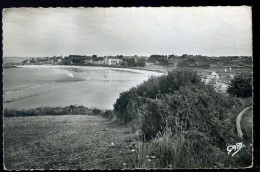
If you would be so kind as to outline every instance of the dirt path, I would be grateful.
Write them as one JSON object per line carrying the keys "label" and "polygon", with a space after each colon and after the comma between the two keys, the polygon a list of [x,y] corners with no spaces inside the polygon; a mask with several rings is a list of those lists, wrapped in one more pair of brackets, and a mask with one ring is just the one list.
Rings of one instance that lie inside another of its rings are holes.
{"label": "dirt path", "polygon": [[[243,115],[245,116],[244,113],[245,115],[246,113],[246,117],[243,117],[244,121],[243,119],[243,123],[244,125],[242,126],[246,126],[243,128],[248,128],[248,125],[249,127],[251,123],[251,131],[252,129],[252,115],[249,115],[252,114],[251,110],[249,114],[248,112],[248,111],[252,109],[252,106],[251,106],[246,108],[241,112],[240,112],[236,119],[236,124],[238,136],[242,139],[243,137],[243,133],[241,127],[241,119]],[[251,116],[251,118],[248,118],[248,116]],[[247,123],[249,124],[246,124]]]}
{"label": "dirt path", "polygon": [[129,149],[126,147],[131,144],[132,139],[133,140],[130,128],[119,126],[116,125],[104,118],[99,116],[73,115],[66,115],[62,116],[52,116],[30,117],[18,117],[4,118],[4,161],[6,169],[91,169],[123,169],[123,163],[127,163],[129,156]]}
{"label": "dirt path", "polygon": [[245,112],[242,117],[240,123],[242,131],[243,136],[243,140],[244,139],[250,142],[251,143],[252,143],[253,127],[253,109],[251,108]]}

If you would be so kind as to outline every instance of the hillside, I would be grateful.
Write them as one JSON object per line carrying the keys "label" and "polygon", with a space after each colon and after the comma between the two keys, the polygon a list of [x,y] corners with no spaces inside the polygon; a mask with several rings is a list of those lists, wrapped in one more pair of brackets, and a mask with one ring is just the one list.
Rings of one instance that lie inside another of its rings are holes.
{"label": "hillside", "polygon": [[215,57],[197,56],[188,56],[186,57],[179,57],[177,58],[179,62],[178,65],[180,67],[223,67],[242,68],[251,68],[252,66],[252,60],[251,58],[241,57],[243,58],[235,57]]}

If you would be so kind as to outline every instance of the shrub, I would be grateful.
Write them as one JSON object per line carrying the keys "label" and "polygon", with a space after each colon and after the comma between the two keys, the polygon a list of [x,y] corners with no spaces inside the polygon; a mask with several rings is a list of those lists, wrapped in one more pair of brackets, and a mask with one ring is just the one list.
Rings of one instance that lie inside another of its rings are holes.
{"label": "shrub", "polygon": [[101,110],[94,108],[92,111],[94,115],[98,115],[101,114]]}
{"label": "shrub", "polygon": [[252,95],[252,78],[250,76],[246,76],[241,74],[236,76],[235,77],[231,82],[227,90],[227,91],[230,95],[234,95],[235,96],[244,98],[251,97]]}
{"label": "shrub", "polygon": [[126,92],[120,93],[120,95],[119,99],[117,99],[116,103],[114,106],[114,112],[119,121],[123,123],[126,123],[134,119],[137,113],[138,101],[137,94],[136,96],[135,91],[131,90],[128,92]]}
{"label": "shrub", "polygon": [[118,119],[124,123],[126,123],[132,121],[132,120],[137,118],[138,111],[138,107],[141,105],[140,99],[145,98],[155,99],[165,94],[172,94],[176,91],[182,86],[189,84],[202,84],[199,75],[194,71],[187,69],[183,69],[185,70],[179,70],[173,71],[168,73],[168,75],[159,77],[158,78],[154,77],[149,78],[149,79],[136,87],[129,90],[130,91],[122,92],[114,105],[114,112]]}
{"label": "shrub", "polygon": [[112,110],[107,110],[101,114],[102,117],[103,115],[103,117],[111,119],[114,118],[115,115],[114,114]]}
{"label": "shrub", "polygon": [[[230,120],[230,116],[229,112],[231,108],[232,110],[234,105],[239,106],[237,101],[231,97],[227,97],[222,95],[215,92],[213,87],[206,85],[197,86],[193,85],[188,85],[180,88],[180,90],[175,92],[175,94],[167,94],[162,98],[158,100],[149,100],[140,107],[141,124],[140,128],[144,133],[147,139],[149,139],[153,137],[167,125],[172,128],[174,134],[180,131],[186,132],[193,128],[197,128],[199,131],[211,136],[215,135],[214,136],[215,138],[214,142],[226,144],[222,141],[227,139],[225,139],[227,131],[233,128],[233,126]],[[236,115],[239,113],[238,111],[232,115]]]}
{"label": "shrub", "polygon": [[[220,167],[224,167],[245,166],[250,165],[251,158],[250,149],[243,155],[236,156],[235,158],[230,158],[226,151],[226,146],[234,144],[242,141],[236,136],[235,119],[243,107],[253,102],[246,102],[236,97],[221,94],[214,91],[214,87],[200,82],[200,78],[194,71],[186,70],[182,70],[171,72],[166,76],[162,76],[157,78],[152,78],[138,86],[126,92],[122,93],[114,106],[114,110],[117,117],[125,122],[133,121],[134,129],[143,134],[145,142],[140,142],[135,162],[136,168],[144,168],[148,167],[165,168],[169,166],[176,168]],[[147,163],[146,155],[155,155],[156,159],[151,163]]]}

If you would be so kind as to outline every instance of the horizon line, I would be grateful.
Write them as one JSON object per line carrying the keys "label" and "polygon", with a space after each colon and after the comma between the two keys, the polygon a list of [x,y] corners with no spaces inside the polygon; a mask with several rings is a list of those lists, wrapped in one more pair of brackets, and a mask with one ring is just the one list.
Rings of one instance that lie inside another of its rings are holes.
{"label": "horizon line", "polygon": [[185,54],[185,53],[181,55],[173,54],[159,54],[143,55],[124,55],[120,54],[114,55],[99,55],[95,54],[89,55],[77,54],[61,55],[44,56],[3,56],[3,58],[9,58],[14,57],[21,58],[32,57],[30,58],[45,57],[55,57],[53,56],[57,57],[62,56],[64,57],[72,55],[81,56],[90,56],[97,55],[97,57],[114,56],[120,56],[122,55],[123,57],[127,57],[131,56],[130,57],[134,56],[141,57],[150,57],[152,55],[156,55],[171,56],[169,55],[179,56],[186,55],[191,56],[195,56],[212,57],[252,57],[252,55],[223,55],[219,56],[213,55],[208,55],[192,54]]}

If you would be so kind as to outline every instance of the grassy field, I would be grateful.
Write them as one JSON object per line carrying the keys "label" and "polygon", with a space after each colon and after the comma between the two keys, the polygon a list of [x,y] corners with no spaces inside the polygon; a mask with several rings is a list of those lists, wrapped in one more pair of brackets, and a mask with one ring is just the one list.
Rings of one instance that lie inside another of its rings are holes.
{"label": "grassy field", "polygon": [[120,169],[124,168],[131,157],[128,146],[131,145],[132,137],[131,130],[126,127],[120,127],[100,116],[76,115],[63,115],[65,116],[13,117],[4,117],[4,160],[5,168],[9,170],[14,169],[18,170],[21,169]]}
{"label": "grassy field", "polygon": [[[100,116],[78,115],[64,115],[60,116],[41,116],[19,117],[4,117],[4,162],[5,168],[9,170],[36,169],[112,169],[135,168],[156,168],[155,162],[158,161],[151,154],[148,158],[148,149],[141,141],[137,141],[137,137],[132,131],[130,127],[124,126],[119,126],[116,122]],[[247,112],[241,121],[242,131],[247,135],[248,141],[252,134],[252,112]]]}

